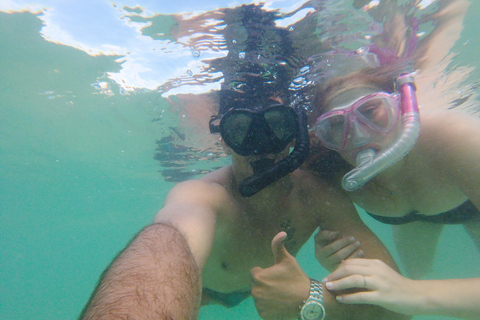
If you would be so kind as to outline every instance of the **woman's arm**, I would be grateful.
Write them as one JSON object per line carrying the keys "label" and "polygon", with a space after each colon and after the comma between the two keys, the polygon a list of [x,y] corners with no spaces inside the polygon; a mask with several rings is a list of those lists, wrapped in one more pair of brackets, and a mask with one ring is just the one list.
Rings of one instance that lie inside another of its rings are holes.
{"label": "woman's arm", "polygon": [[421,143],[422,155],[425,160],[430,162],[440,175],[444,175],[454,185],[458,186],[477,208],[480,208],[480,119],[471,115],[456,111],[449,110],[429,113],[422,118],[422,133],[419,142]]}
{"label": "woman's arm", "polygon": [[413,279],[422,279],[426,276],[432,267],[439,238],[445,225],[418,221],[409,223],[398,225],[392,225],[391,228],[395,245],[401,261],[405,275]]}
{"label": "woman's arm", "polygon": [[[396,312],[411,315],[439,315],[467,319],[477,319],[480,312],[480,278],[468,279],[436,280],[412,280],[402,276],[381,261],[369,259],[352,259],[343,261],[338,269],[323,280],[327,289],[337,293],[337,301],[347,304],[375,304]],[[355,293],[345,293],[341,290],[354,288],[363,290]]]}

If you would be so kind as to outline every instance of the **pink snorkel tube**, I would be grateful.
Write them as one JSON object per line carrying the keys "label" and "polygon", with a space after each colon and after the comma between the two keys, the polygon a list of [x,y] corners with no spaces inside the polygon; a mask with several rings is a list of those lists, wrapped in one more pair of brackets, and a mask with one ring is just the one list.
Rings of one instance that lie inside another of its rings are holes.
{"label": "pink snorkel tube", "polygon": [[377,154],[377,151],[373,149],[366,149],[359,152],[356,159],[357,163],[357,167],[345,175],[342,181],[343,188],[348,191],[353,191],[358,189],[381,172],[406,156],[414,146],[419,136],[420,122],[419,113],[416,96],[416,88],[412,74],[402,74],[396,80],[397,91],[400,93],[402,128],[400,136],[394,144],[389,148]]}

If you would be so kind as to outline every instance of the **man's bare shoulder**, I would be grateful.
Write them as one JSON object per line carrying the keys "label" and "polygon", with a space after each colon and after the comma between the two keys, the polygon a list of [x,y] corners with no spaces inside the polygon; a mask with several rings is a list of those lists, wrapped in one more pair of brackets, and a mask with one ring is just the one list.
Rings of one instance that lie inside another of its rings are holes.
{"label": "man's bare shoulder", "polygon": [[179,183],[171,189],[166,198],[165,204],[176,202],[202,203],[209,202],[213,202],[217,203],[230,195],[227,189],[227,185],[230,178],[231,171],[230,167],[224,167],[206,175],[198,180],[189,180]]}

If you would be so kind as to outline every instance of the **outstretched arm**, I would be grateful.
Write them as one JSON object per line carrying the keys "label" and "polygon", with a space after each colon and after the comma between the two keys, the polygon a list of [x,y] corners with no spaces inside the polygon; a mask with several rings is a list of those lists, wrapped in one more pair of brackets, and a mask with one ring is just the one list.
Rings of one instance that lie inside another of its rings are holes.
{"label": "outstretched arm", "polygon": [[128,247],[117,257],[106,271],[81,316],[81,320],[108,319],[197,319],[202,291],[201,272],[214,241],[216,212],[213,208],[221,202],[221,188],[199,181],[190,181],[179,184],[170,191],[163,207],[156,216],[153,224],[147,227],[137,235]]}
{"label": "outstretched arm", "polygon": [[411,280],[402,276],[381,261],[366,259],[350,259],[343,262],[337,270],[324,279],[327,288],[332,291],[359,288],[363,291],[349,294],[342,293],[337,296],[337,300],[346,304],[375,304],[403,314],[418,315],[439,315],[465,319],[477,319],[480,312],[480,278],[468,279],[436,280]]}
{"label": "outstretched arm", "polygon": [[102,319],[196,319],[200,305],[201,289],[201,281],[200,272],[185,240],[178,230],[165,224],[153,224],[140,232],[132,242],[113,262],[104,275],[80,318],[85,320]]}

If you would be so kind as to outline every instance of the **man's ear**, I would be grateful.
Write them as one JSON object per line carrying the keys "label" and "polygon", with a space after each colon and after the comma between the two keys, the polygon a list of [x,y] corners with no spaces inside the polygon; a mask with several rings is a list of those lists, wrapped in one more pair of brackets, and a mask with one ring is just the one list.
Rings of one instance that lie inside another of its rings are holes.
{"label": "man's ear", "polygon": [[225,153],[225,154],[230,155],[232,155],[233,151],[224,141],[221,137],[220,139],[221,145]]}

